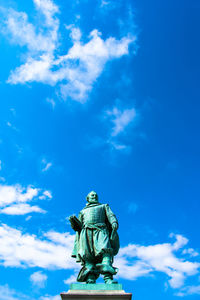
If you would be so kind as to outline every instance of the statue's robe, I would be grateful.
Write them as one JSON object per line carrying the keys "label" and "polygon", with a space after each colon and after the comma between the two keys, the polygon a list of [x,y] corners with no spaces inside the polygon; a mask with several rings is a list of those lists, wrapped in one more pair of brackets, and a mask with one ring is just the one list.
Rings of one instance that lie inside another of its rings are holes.
{"label": "statue's robe", "polygon": [[[118,224],[116,217],[110,208],[108,204],[103,204],[97,203],[95,204],[89,204],[80,212],[79,216],[79,220],[82,225],[81,231],[76,233],[76,235],[72,257],[75,257],[77,262],[81,262],[81,264],[85,267],[86,264],[90,264],[94,265],[102,261],[102,257],[104,253],[109,253],[112,257],[118,253],[119,249],[119,237],[116,231],[111,241],[112,226],[113,222]],[[83,273],[83,269],[78,276],[78,281],[84,281],[83,276],[79,276]]]}

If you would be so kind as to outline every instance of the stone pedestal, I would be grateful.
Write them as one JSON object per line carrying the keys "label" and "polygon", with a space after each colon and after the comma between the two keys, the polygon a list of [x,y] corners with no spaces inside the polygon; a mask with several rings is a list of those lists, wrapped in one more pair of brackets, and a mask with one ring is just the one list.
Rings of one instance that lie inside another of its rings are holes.
{"label": "stone pedestal", "polygon": [[122,289],[122,285],[120,284],[71,284],[70,287],[70,291],[61,293],[61,296],[62,300],[66,299],[69,300],[131,300],[132,296],[132,294],[131,293],[127,293]]}

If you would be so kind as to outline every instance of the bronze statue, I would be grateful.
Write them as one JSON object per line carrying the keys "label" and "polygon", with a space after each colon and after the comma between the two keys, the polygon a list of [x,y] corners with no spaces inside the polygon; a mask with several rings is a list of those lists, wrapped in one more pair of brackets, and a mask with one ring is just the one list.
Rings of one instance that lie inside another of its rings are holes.
{"label": "bronze statue", "polygon": [[90,283],[95,283],[100,274],[104,275],[104,280],[106,284],[118,283],[113,280],[113,275],[117,274],[118,269],[112,266],[113,258],[119,251],[119,238],[117,232],[118,226],[118,222],[115,215],[111,210],[108,204],[100,204],[98,201],[98,196],[96,192],[92,191],[87,196],[87,206],[80,211],[78,219],[74,215],[70,217],[71,227],[76,231],[76,235],[72,257],[76,258],[77,262],[81,263],[82,267],[76,281]]}

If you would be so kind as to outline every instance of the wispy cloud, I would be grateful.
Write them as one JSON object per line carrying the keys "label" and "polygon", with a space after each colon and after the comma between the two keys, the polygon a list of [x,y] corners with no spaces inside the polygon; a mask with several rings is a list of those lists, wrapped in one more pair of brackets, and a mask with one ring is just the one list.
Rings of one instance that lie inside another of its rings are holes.
{"label": "wispy cloud", "polygon": [[199,253],[192,248],[187,248],[189,249],[184,249],[182,253],[184,254],[188,254],[190,257],[194,257],[199,256]]}
{"label": "wispy cloud", "polygon": [[130,123],[134,120],[136,116],[136,112],[135,108],[125,109],[120,110],[119,108],[115,106],[112,110],[110,110],[106,111],[106,116],[109,117],[113,125],[111,132],[111,136],[115,137],[116,136],[123,132]]}
{"label": "wispy cloud", "polygon": [[77,275],[71,275],[68,279],[64,280],[64,283],[67,284],[75,283],[77,281],[77,277],[78,273]]}
{"label": "wispy cloud", "polygon": [[114,37],[110,37],[105,40],[101,38],[101,33],[96,29],[90,32],[88,41],[84,43],[80,29],[72,25],[67,27],[71,31],[70,35],[73,45],[68,51],[66,55],[57,56],[56,53],[59,48],[58,34],[59,30],[59,21],[57,16],[58,8],[51,0],[34,0],[37,11],[43,15],[44,19],[44,25],[39,27],[29,22],[27,13],[19,12],[11,9],[6,12],[5,22],[6,26],[5,32],[10,35],[12,42],[22,46],[26,46],[28,50],[25,63],[12,71],[9,77],[8,82],[12,84],[23,84],[29,82],[39,82],[53,86],[59,83],[60,95],[65,99],[69,97],[82,103],[87,102],[87,97],[95,82],[102,72],[106,63],[111,60],[120,58],[120,57],[129,53],[129,45],[135,42],[136,37],[130,34],[118,40]]}
{"label": "wispy cloud", "polygon": [[34,272],[32,275],[31,273],[30,280],[31,281],[33,285],[40,287],[38,288],[42,288],[44,287],[47,280],[47,275],[41,272],[42,271],[36,271],[38,272]]}
{"label": "wispy cloud", "polygon": [[52,166],[53,165],[52,162],[48,162],[44,157],[44,160],[43,158],[41,162],[42,168],[42,170],[40,171],[44,172],[48,171]]}
{"label": "wispy cloud", "polygon": [[109,132],[109,136],[107,140],[107,142],[113,149],[121,151],[128,151],[130,150],[130,146],[125,144],[121,142],[120,137],[127,132],[129,126],[134,123],[134,122],[138,116],[134,107],[129,108],[125,108],[120,104],[115,104],[110,110],[106,110],[104,113],[104,120],[108,121],[110,125],[111,124]]}
{"label": "wispy cloud", "polygon": [[192,286],[187,286],[183,288],[177,293],[176,292],[176,296],[182,297],[195,294],[200,295],[200,285],[190,285]]}
{"label": "wispy cloud", "polygon": [[36,205],[31,205],[28,203],[34,200],[38,199],[48,199],[52,197],[50,192],[48,191],[42,190],[33,186],[23,187],[19,184],[13,185],[0,184],[0,213],[10,215],[24,215],[33,212],[41,213],[45,213],[45,210]]}
{"label": "wispy cloud", "polygon": [[18,292],[13,289],[11,289],[7,284],[5,285],[0,285],[0,299],[3,300],[31,300],[30,298],[26,296],[21,293]]}
{"label": "wispy cloud", "polygon": [[49,103],[52,107],[52,109],[54,109],[56,105],[56,104],[55,100],[51,98],[47,98],[46,100],[48,104]]}
{"label": "wispy cloud", "polygon": [[104,7],[110,5],[110,1],[101,0],[100,5],[100,7]]}

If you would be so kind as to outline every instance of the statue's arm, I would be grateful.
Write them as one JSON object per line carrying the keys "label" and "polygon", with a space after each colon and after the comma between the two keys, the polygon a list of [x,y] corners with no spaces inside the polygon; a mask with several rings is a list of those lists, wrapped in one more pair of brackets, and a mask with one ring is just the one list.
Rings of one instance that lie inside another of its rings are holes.
{"label": "statue's arm", "polygon": [[112,228],[112,229],[117,230],[118,228],[118,221],[115,215],[110,208],[110,207],[107,203],[105,206],[106,215],[110,224],[111,224]]}

